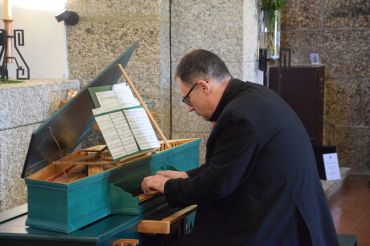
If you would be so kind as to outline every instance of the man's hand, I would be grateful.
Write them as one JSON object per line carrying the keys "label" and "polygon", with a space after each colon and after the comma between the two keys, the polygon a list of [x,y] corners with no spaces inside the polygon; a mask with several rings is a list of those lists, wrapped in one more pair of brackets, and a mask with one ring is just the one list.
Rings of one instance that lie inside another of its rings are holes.
{"label": "man's hand", "polygon": [[162,193],[164,193],[164,188],[165,184],[170,178],[160,175],[152,175],[154,176],[149,176],[144,178],[141,184],[141,187],[144,193],[147,194],[152,192],[153,191],[158,191]]}
{"label": "man's hand", "polygon": [[189,177],[186,172],[177,171],[173,171],[170,170],[166,171],[161,171],[157,172],[157,175],[160,175],[171,179],[184,178],[184,179]]}

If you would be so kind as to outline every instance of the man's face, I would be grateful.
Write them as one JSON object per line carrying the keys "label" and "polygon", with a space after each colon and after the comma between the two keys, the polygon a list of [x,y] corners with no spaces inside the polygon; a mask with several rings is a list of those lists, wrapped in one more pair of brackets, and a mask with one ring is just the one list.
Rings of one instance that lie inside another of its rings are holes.
{"label": "man's face", "polygon": [[202,83],[199,83],[199,81],[194,81],[193,84],[185,84],[178,78],[176,78],[176,82],[180,92],[181,97],[183,98],[183,102],[185,102],[188,108],[188,111],[191,112],[193,111],[200,116],[202,116],[205,120],[209,119],[211,115],[208,113],[207,106],[207,100],[206,95],[203,93],[202,88]]}

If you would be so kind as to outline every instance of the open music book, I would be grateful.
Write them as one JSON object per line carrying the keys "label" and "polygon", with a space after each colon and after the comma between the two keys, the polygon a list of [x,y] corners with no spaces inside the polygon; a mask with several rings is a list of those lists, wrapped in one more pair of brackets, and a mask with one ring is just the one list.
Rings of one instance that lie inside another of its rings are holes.
{"label": "open music book", "polygon": [[106,87],[94,87],[89,90],[94,103],[97,108],[93,109],[93,113],[109,150],[114,161],[141,151],[159,147],[160,145],[152,125],[144,109],[133,95],[128,85],[122,83],[113,85],[112,90]]}

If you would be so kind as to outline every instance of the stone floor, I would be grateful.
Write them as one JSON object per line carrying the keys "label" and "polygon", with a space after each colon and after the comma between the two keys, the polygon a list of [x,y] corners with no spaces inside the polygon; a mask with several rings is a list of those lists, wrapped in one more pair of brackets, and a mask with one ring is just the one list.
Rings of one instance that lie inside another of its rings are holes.
{"label": "stone floor", "polygon": [[357,235],[358,245],[363,246],[370,246],[370,188],[367,186],[370,179],[370,175],[355,175],[351,174],[348,177],[342,189],[333,196],[329,203],[335,226],[338,234],[352,234]]}

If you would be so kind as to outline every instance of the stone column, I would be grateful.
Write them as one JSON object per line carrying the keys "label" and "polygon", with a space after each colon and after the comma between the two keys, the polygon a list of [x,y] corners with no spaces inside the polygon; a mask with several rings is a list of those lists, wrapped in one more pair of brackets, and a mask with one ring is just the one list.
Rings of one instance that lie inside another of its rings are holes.
{"label": "stone column", "polygon": [[263,75],[262,71],[258,70],[258,56],[259,44],[258,40],[259,34],[259,11],[258,7],[260,0],[244,0],[243,7],[243,77],[242,77],[244,81],[249,81],[261,84],[263,84]]}
{"label": "stone column", "polygon": [[[256,81],[255,73],[257,34],[257,14],[255,1],[229,0],[195,0],[191,1],[173,0],[171,3],[171,39],[172,77],[177,64],[183,55],[193,49],[201,48],[209,50],[220,56],[226,63],[230,71],[235,78],[246,79]],[[205,144],[210,132],[210,123],[206,122],[195,114],[187,112],[187,107],[182,102],[177,88],[175,83],[173,83],[172,114],[172,128],[173,138],[199,137],[203,139],[203,143],[201,147],[201,156],[204,157],[205,149]]]}

